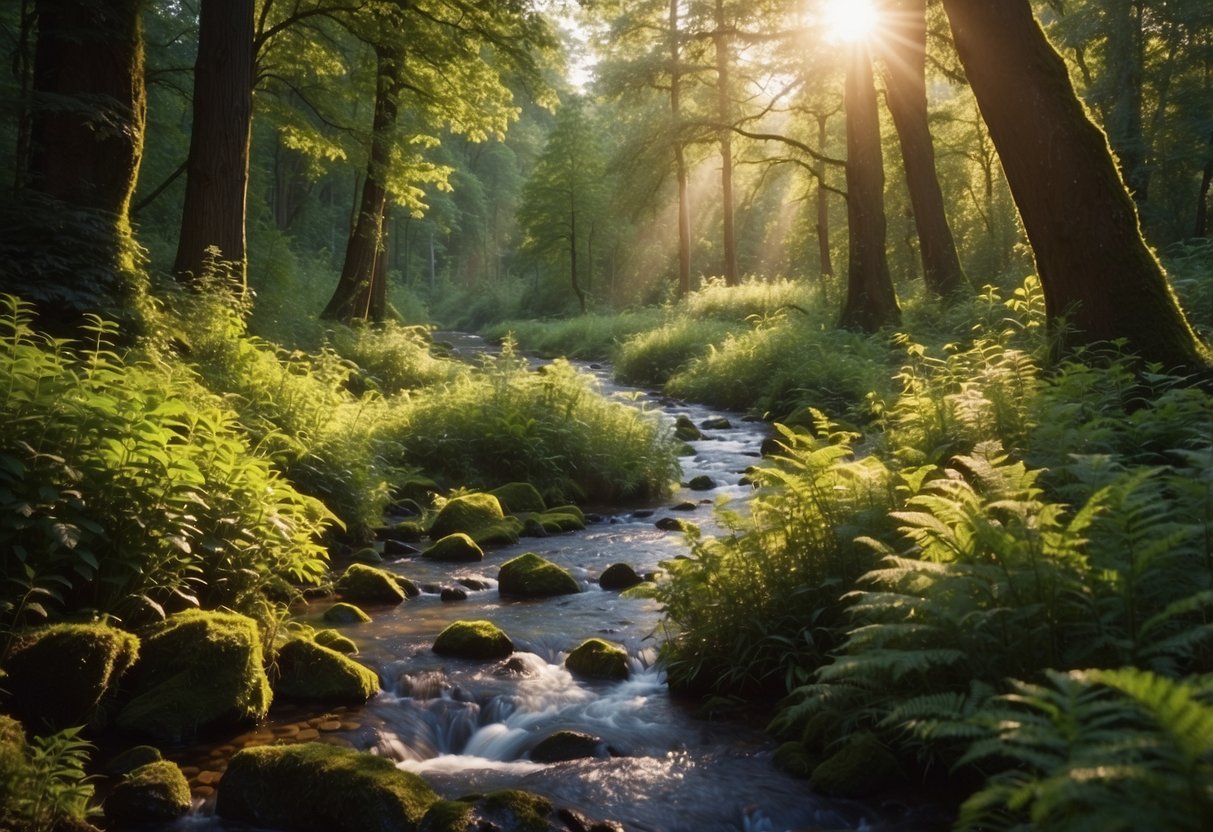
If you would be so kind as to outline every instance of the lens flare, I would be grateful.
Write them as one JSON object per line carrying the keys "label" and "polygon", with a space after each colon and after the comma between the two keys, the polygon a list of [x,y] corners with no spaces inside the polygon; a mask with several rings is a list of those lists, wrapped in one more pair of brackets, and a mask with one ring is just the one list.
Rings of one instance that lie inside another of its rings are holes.
{"label": "lens flare", "polygon": [[872,0],[827,0],[825,12],[825,20],[828,31],[832,37],[840,41],[851,42],[863,41],[871,36],[879,20],[879,15],[876,7]]}

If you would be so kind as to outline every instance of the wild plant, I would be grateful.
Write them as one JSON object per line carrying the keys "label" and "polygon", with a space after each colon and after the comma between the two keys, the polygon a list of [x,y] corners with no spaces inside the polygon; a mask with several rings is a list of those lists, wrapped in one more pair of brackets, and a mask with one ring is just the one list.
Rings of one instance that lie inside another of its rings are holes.
{"label": "wild plant", "polygon": [[975,738],[960,764],[991,767],[995,772],[982,788],[962,804],[956,826],[957,830],[1205,830],[1213,821],[1213,677],[1199,676],[1180,681],[1131,668],[1111,670],[1049,671],[1040,684],[1016,683],[1012,692],[992,700],[967,720]]}
{"label": "wild plant", "polygon": [[15,791],[13,805],[0,808],[0,816],[25,822],[32,829],[54,829],[64,821],[79,821],[95,813],[88,805],[95,790],[85,771],[93,745],[79,737],[82,728],[76,726],[51,735],[33,737],[26,748],[27,763],[24,767],[24,781]]}
{"label": "wild plant", "polygon": [[793,307],[808,315],[808,310],[823,307],[820,289],[811,283],[783,278],[764,280],[749,278],[737,286],[729,287],[720,279],[710,279],[700,288],[681,301],[676,310],[678,314],[700,321],[711,319],[739,324],[774,316]]}
{"label": "wild plant", "polygon": [[886,517],[893,500],[897,478],[874,457],[852,460],[854,434],[842,433],[818,413],[818,436],[779,427],[784,452],[750,474],[758,488],[747,516],[725,506],[717,507],[716,516],[731,532],[725,537],[705,538],[690,530],[691,558],[668,562],[669,580],[660,584],[656,595],[664,605],[667,640],[663,649],[671,679],[677,684],[711,679],[720,692],[779,695],[807,681],[813,670],[823,663],[845,633],[841,598],[874,563],[870,550],[853,542],[862,530],[873,531],[887,524]]}
{"label": "wild plant", "polygon": [[403,326],[392,322],[379,326],[355,325],[351,327],[338,327],[329,333],[336,353],[357,365],[356,380],[382,394],[388,395],[441,383],[451,378],[458,371],[450,360],[435,357],[431,352],[430,328],[422,326]]}
{"label": "wild plant", "polygon": [[511,320],[492,325],[481,332],[487,338],[499,341],[511,336],[527,352],[541,356],[600,361],[611,360],[621,343],[639,333],[651,330],[660,325],[660,315],[655,309],[605,314],[588,314],[570,318],[550,320]]}
{"label": "wild plant", "polygon": [[731,333],[740,329],[738,324],[713,320],[700,320],[688,317],[677,316],[670,318],[657,328],[639,333],[625,340],[617,351],[615,358],[615,373],[618,380],[625,383],[646,386],[661,386],[672,376],[689,365],[692,361],[708,352],[712,345],[721,342]]}

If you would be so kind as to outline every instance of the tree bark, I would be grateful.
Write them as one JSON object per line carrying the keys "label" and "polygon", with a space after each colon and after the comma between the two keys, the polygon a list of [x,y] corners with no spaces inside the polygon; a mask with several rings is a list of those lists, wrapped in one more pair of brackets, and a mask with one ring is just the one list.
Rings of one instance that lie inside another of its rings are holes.
{"label": "tree bark", "polygon": [[926,0],[889,0],[890,37],[886,38],[887,102],[899,139],[918,238],[925,285],[933,293],[944,298],[959,295],[969,285],[960,262],[952,232],[947,219],[935,162],[935,155],[928,120],[928,105],[925,80],[927,35]]}
{"label": "tree bark", "polygon": [[839,325],[871,333],[900,320],[900,312],[887,261],[887,223],[884,208],[884,178],[878,110],[871,56],[866,45],[856,43],[851,48],[847,68],[845,101],[847,144],[846,178],[848,197],[849,245],[847,293]]}
{"label": "tree bark", "polygon": [[[829,192],[826,186],[826,178],[827,167],[824,162],[818,162],[816,173],[818,184],[816,196],[816,227],[819,251],[820,271],[823,276],[833,276],[835,273],[833,269],[830,236]],[[829,116],[825,114],[817,114],[818,128],[818,147],[824,154],[828,137],[827,129]]]}
{"label": "tree bark", "polygon": [[727,286],[735,286],[739,284],[735,231],[735,213],[733,180],[732,119],[730,69],[731,61],[729,33],[726,28],[724,0],[715,0],[715,30],[713,34],[717,74],[717,104],[718,116],[721,126],[718,136],[721,165],[721,183],[723,250],[722,273]]}
{"label": "tree bark", "polygon": [[674,134],[674,150],[678,195],[679,268],[678,275],[678,295],[683,298],[690,293],[690,268],[691,230],[688,173],[685,155],[685,145],[681,137],[681,57],[678,0],[670,0],[669,13],[669,27],[671,67],[671,87],[670,92],[671,112]]}
{"label": "tree bark", "polygon": [[1141,5],[1139,0],[1107,0],[1108,32],[1107,48],[1108,84],[1112,97],[1108,108],[1107,135],[1131,195],[1140,209],[1148,200],[1150,173],[1146,159],[1146,141],[1143,127],[1144,37]]}
{"label": "tree bark", "polygon": [[386,292],[376,285],[376,262],[384,243],[384,220],[387,204],[386,176],[390,165],[391,147],[390,134],[396,123],[398,114],[397,94],[400,88],[400,56],[390,47],[377,46],[377,86],[368,163],[359,206],[350,235],[340,279],[332,297],[320,317],[348,322],[354,320],[382,320],[387,310],[381,305]]}
{"label": "tree bark", "polygon": [[192,128],[182,220],[174,271],[179,280],[192,283],[216,267],[235,293],[243,294],[247,290],[246,207],[252,114],[254,0],[202,0],[199,17],[199,44],[195,67]]}
{"label": "tree bark", "polygon": [[1208,356],[1181,311],[1161,266],[1142,238],[1136,211],[1102,132],[1092,123],[1075,94],[1066,67],[1034,19],[1029,0],[944,0],[959,55],[998,153],[1035,257],[1050,320],[1062,348],[1124,339],[1129,350],[1169,371],[1208,367]]}

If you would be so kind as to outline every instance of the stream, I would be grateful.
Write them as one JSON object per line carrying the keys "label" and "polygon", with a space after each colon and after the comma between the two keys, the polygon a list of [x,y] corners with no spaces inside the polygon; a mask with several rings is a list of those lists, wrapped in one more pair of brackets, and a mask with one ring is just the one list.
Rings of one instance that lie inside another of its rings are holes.
{"label": "stream", "polygon": [[[487,549],[484,561],[471,564],[432,563],[414,557],[384,564],[428,589],[397,607],[366,607],[374,622],[339,627],[360,646],[359,660],[379,671],[384,690],[361,708],[302,713],[275,709],[266,725],[239,737],[170,755],[188,765],[199,808],[167,830],[238,830],[210,814],[210,796],[230,753],[243,745],[285,739],[316,738],[375,752],[424,777],[445,797],[512,787],[533,791],[593,818],[619,821],[628,832],[775,832],[779,830],[926,830],[939,826],[917,810],[898,804],[875,805],[815,796],[804,782],[783,774],[771,763],[775,744],[756,727],[723,720],[704,720],[669,696],[663,673],[655,664],[662,622],[658,603],[600,589],[596,579],[611,563],[626,562],[642,575],[660,569],[660,562],[688,553],[682,534],[655,526],[665,516],[696,522],[708,534],[723,532],[713,519],[712,502],[745,500],[751,490],[740,482],[770,430],[766,424],[644,393],[638,401],[673,418],[684,414],[697,425],[727,416],[730,428],[704,429],[705,438],[691,443],[696,455],[682,458],[683,482],[704,474],[717,484],[709,492],[681,488],[660,504],[622,508],[597,507],[586,530]],[[570,570],[583,592],[544,600],[502,600],[494,578],[501,563],[529,550]],[[430,651],[436,635],[453,620],[490,618],[510,636],[517,649],[509,664],[441,658]],[[572,677],[561,664],[568,651],[590,636],[624,645],[629,654],[630,678],[620,682],[587,681]],[[541,740],[557,730],[578,731],[601,739],[595,757],[551,764],[532,762],[527,754]],[[637,391],[614,384],[605,367],[578,365],[598,378],[604,393],[634,396]],[[467,600],[442,601],[436,589],[457,586],[466,589]],[[459,335],[455,350],[478,350],[477,339]]]}

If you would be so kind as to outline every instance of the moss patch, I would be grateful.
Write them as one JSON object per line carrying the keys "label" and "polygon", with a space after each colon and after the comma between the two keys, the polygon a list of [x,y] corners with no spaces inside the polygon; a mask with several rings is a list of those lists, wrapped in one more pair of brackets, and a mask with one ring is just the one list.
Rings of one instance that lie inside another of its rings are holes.
{"label": "moss patch", "polygon": [[182,612],[157,625],[143,641],[142,656],[135,673],[135,696],[118,715],[118,726],[171,740],[182,740],[208,728],[249,723],[265,716],[271,700],[270,686],[264,670],[261,642],[255,621],[238,614],[196,611]]}
{"label": "moss patch", "polygon": [[313,637],[315,643],[334,651],[345,654],[356,654],[358,650],[356,643],[336,630],[332,629],[324,629],[316,632]]}
{"label": "moss patch", "polygon": [[485,620],[460,620],[448,625],[438,636],[433,646],[434,652],[441,655],[482,660],[503,658],[513,653],[513,644],[507,635],[492,622]]}
{"label": "moss patch", "polygon": [[422,557],[431,560],[447,562],[475,562],[483,560],[484,554],[482,549],[471,537],[464,533],[455,533],[443,537],[439,539],[422,553]]}
{"label": "moss patch", "polygon": [[340,624],[365,623],[372,621],[371,617],[358,607],[350,603],[340,602],[328,608],[323,615],[323,621]]}
{"label": "moss patch", "polygon": [[312,641],[295,639],[286,643],[278,653],[277,664],[280,676],[275,687],[275,694],[286,698],[312,700],[335,704],[360,704],[365,702],[379,690],[379,680],[375,672],[342,654]]}
{"label": "moss patch", "polygon": [[533,553],[525,553],[503,564],[498,575],[498,586],[500,594],[521,597],[549,597],[580,592],[580,586],[576,580],[568,571]]}
{"label": "moss patch", "polygon": [[471,828],[473,820],[473,808],[471,802],[454,800],[441,800],[430,807],[418,827],[418,832],[466,832]]}
{"label": "moss patch", "polygon": [[530,513],[540,513],[546,510],[546,504],[540,492],[532,485],[526,482],[515,482],[504,485],[489,492],[493,496],[497,498],[504,512],[511,514]]}
{"label": "moss patch", "polygon": [[399,604],[405,600],[406,595],[392,574],[384,570],[361,563],[355,563],[350,565],[336,582],[334,588],[346,600],[355,603],[388,604]]}
{"label": "moss patch", "polygon": [[121,828],[135,824],[171,821],[186,814],[191,806],[191,795],[188,782],[179,767],[171,761],[161,760],[138,767],[114,787],[104,804],[105,819]]}
{"label": "moss patch", "polygon": [[810,785],[817,792],[832,796],[855,798],[869,797],[894,785],[899,774],[899,765],[890,751],[871,732],[862,732],[849,737],[838,750],[814,768],[810,778]]}
{"label": "moss patch", "polygon": [[419,776],[397,769],[390,759],[316,743],[289,746],[267,746],[243,749],[232,758],[219,789],[217,812],[221,817],[291,832],[315,832],[320,829],[335,832],[412,832],[439,797]]}
{"label": "moss patch", "polygon": [[103,624],[60,624],[28,631],[18,635],[6,664],[7,676],[0,685],[7,694],[4,700],[7,709],[33,728],[45,727],[52,731],[72,726],[100,722],[99,709],[111,700],[119,682],[139,656],[140,641],[130,633]]}
{"label": "moss patch", "polygon": [[579,676],[596,679],[624,679],[628,677],[627,654],[623,648],[600,639],[594,638],[585,641],[572,651],[566,659],[565,666],[572,673]]}
{"label": "moss patch", "polygon": [[600,576],[599,583],[603,590],[625,590],[642,583],[643,579],[638,575],[630,565],[622,563],[615,563],[608,567]]}
{"label": "moss patch", "polygon": [[140,745],[131,748],[114,756],[105,766],[104,770],[107,775],[116,777],[128,774],[136,769],[151,763],[162,760],[163,756],[159,749],[149,745]]}

